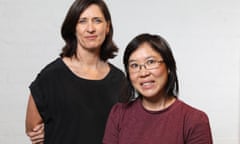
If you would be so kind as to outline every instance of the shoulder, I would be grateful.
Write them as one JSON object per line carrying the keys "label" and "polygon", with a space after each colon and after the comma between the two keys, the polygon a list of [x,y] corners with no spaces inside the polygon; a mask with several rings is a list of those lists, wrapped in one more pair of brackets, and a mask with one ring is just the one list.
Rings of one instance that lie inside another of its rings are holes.
{"label": "shoulder", "polygon": [[209,119],[207,115],[204,111],[201,110],[191,106],[183,102],[178,100],[180,110],[181,110],[180,114],[182,114],[184,118],[184,123],[186,130],[188,130],[192,131],[192,130],[196,131],[198,130],[209,131],[210,127]]}
{"label": "shoulder", "polygon": [[110,63],[109,62],[109,67],[110,65],[111,70],[113,73],[114,74],[118,75],[122,77],[126,76],[125,75],[123,71],[114,65]]}
{"label": "shoulder", "polygon": [[61,58],[56,58],[56,59],[52,61],[44,67],[41,70],[37,75],[37,78],[35,79],[41,80],[45,80],[52,79],[63,71],[64,65],[64,64]]}
{"label": "shoulder", "polygon": [[180,104],[181,109],[189,119],[193,119],[198,120],[208,121],[208,117],[206,113],[203,111],[199,109],[189,105],[190,104],[186,104],[185,102],[178,100],[179,106]]}
{"label": "shoulder", "polygon": [[130,108],[133,104],[134,102],[127,103],[119,102],[114,105],[113,106],[111,110],[111,114],[116,115],[123,115],[129,108],[130,110]]}
{"label": "shoulder", "polygon": [[117,82],[117,85],[122,85],[125,81],[125,76],[124,72],[117,67],[110,63],[109,62],[110,70],[110,71],[107,78],[109,80],[112,82],[115,82],[113,83]]}
{"label": "shoulder", "polygon": [[65,66],[61,58],[57,57],[59,58],[56,58],[56,59],[52,61],[44,67],[41,70],[38,74],[38,77],[51,77],[61,73],[65,68]]}
{"label": "shoulder", "polygon": [[56,58],[56,59],[52,61],[44,67],[41,71],[41,73],[46,73],[57,70],[58,69],[62,67],[63,67],[63,62],[61,58]]}
{"label": "shoulder", "polygon": [[113,114],[120,114],[122,113],[126,110],[127,106],[126,108],[127,104],[119,102],[117,103],[112,107],[111,112]]}
{"label": "shoulder", "polygon": [[117,116],[121,117],[125,115],[124,114],[128,111],[130,111],[135,108],[137,104],[137,100],[133,101],[127,103],[119,102],[114,105],[111,110],[111,114],[115,116],[119,115]]}

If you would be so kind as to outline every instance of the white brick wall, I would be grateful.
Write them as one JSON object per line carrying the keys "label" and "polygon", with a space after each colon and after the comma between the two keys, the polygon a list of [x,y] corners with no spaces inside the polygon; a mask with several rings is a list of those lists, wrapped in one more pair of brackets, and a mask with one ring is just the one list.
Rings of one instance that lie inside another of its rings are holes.
{"label": "white brick wall", "polygon": [[[122,69],[122,54],[125,46],[135,35],[143,32],[158,33],[167,39],[172,47],[177,61],[181,91],[181,96],[186,102],[203,110],[208,114],[210,118],[215,144],[238,144],[239,140],[239,103],[240,59],[240,27],[240,18],[239,0],[199,0],[193,1],[189,0],[177,1],[179,0],[162,1],[126,0],[116,1],[106,0],[111,12],[114,26],[114,38],[116,42],[121,48],[118,57],[111,61]],[[0,144],[25,144],[30,143],[28,139],[25,135],[24,128],[26,105],[29,92],[28,86],[35,77],[42,67],[57,57],[63,43],[60,34],[60,27],[67,11],[72,1],[46,0],[39,1],[31,0],[0,0],[0,110]]]}

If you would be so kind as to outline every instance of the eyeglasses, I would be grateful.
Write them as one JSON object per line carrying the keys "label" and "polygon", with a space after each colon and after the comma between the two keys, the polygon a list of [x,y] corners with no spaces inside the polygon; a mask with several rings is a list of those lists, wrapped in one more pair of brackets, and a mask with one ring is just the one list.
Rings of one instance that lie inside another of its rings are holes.
{"label": "eyeglasses", "polygon": [[145,69],[149,70],[159,68],[160,64],[165,62],[162,60],[158,60],[150,59],[148,60],[143,64],[139,64],[135,62],[130,63],[128,67],[129,67],[129,71],[132,73],[136,73],[140,71],[142,69],[142,65]]}

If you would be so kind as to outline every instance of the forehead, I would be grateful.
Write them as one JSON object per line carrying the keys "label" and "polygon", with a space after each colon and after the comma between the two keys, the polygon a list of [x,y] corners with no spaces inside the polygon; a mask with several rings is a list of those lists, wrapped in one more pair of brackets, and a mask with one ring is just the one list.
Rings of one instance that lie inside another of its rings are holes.
{"label": "forehead", "polygon": [[144,43],[140,45],[139,46],[135,51],[133,51],[129,58],[130,62],[132,60],[137,60],[135,61],[141,60],[145,60],[149,58],[162,58],[161,54],[153,48],[152,47],[151,45],[147,43]]}
{"label": "forehead", "polygon": [[104,17],[104,15],[100,7],[98,7],[100,6],[96,4],[92,4],[90,5],[80,14],[80,18],[85,17]]}

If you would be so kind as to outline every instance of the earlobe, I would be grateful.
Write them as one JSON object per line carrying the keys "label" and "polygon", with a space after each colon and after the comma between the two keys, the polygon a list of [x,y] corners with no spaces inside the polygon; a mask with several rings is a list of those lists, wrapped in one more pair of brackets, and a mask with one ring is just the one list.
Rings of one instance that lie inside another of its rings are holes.
{"label": "earlobe", "polygon": [[168,73],[169,75],[171,71],[168,69]]}

